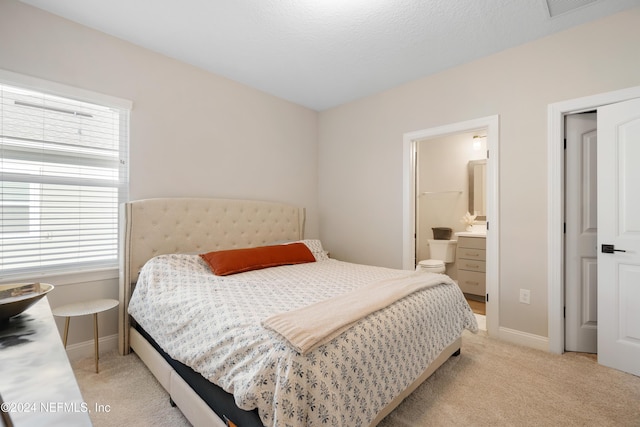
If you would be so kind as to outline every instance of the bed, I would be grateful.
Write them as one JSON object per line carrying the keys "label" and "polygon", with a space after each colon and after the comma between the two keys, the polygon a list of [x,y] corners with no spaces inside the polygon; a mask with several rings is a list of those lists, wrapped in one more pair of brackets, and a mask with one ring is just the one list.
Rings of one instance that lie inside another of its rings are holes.
{"label": "bed", "polygon": [[[124,204],[121,238],[120,299],[120,353],[126,354],[133,350],[151,371],[189,421],[196,426],[225,426],[229,422],[239,426],[376,425],[451,356],[459,353],[462,330],[477,330],[475,319],[458,286],[445,276],[347,263],[329,258],[318,240],[304,238],[304,208],[271,202],[227,199],[165,198],[134,201]],[[405,286],[421,286],[385,306],[344,325],[319,341],[301,344],[277,326],[287,319],[293,330],[306,323],[313,328],[316,320],[307,310],[316,306],[315,317],[342,305],[356,306],[363,294],[384,295],[383,287],[394,291]],[[313,260],[219,276],[200,254],[216,254],[246,248],[291,248],[295,246],[311,253]]]}

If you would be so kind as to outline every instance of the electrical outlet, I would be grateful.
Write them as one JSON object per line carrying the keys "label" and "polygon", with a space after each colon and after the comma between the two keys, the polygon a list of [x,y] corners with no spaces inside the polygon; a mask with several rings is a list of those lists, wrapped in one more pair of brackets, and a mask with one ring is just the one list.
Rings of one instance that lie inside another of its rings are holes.
{"label": "electrical outlet", "polygon": [[525,304],[530,304],[530,290],[526,289],[520,289],[520,295],[519,302]]}

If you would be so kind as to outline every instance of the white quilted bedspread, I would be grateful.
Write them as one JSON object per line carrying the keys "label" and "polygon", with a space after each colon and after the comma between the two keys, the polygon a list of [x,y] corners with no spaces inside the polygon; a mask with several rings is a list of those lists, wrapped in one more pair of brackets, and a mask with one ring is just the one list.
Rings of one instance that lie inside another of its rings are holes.
{"label": "white quilted bedspread", "polygon": [[147,263],[141,273],[129,306],[129,312],[171,357],[186,364],[234,396],[237,405],[247,411],[257,407],[264,426],[367,426],[383,408],[414,381],[446,346],[453,342],[465,328],[477,331],[476,319],[456,284],[445,284],[422,290],[362,319],[343,334],[303,356],[294,351],[283,338],[261,326],[261,321],[269,316],[320,301],[374,281],[407,275],[413,272],[347,263],[329,259],[312,263],[271,268],[222,277],[216,277],[198,256],[173,254],[156,257]]}

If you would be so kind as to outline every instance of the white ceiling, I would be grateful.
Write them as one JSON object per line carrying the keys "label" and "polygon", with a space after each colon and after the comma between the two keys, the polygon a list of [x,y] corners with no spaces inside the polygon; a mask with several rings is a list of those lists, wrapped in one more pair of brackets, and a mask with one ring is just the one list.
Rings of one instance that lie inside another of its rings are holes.
{"label": "white ceiling", "polygon": [[181,0],[21,0],[29,4],[144,47],[310,108],[321,111],[484,56],[602,17],[640,5],[640,0]]}

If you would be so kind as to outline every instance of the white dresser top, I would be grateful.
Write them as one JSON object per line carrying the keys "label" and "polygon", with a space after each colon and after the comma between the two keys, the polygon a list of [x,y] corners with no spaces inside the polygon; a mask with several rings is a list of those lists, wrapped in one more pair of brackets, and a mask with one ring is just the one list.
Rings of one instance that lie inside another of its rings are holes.
{"label": "white dresser top", "polygon": [[55,324],[47,298],[45,297],[20,315],[13,318],[6,324],[0,324],[0,393],[3,409],[8,409],[10,419],[15,427],[66,426],[92,426],[88,411],[92,409],[84,402]]}

